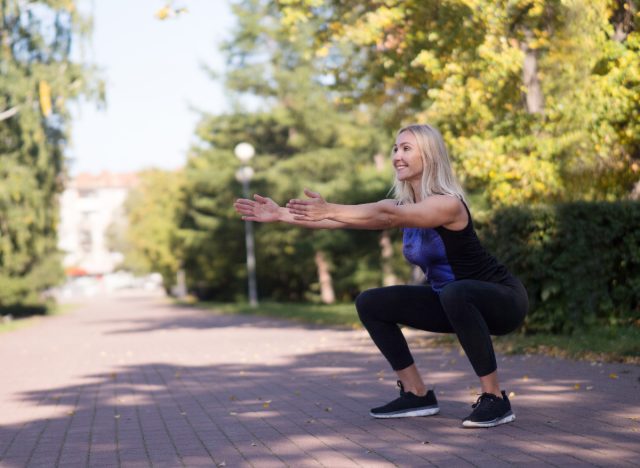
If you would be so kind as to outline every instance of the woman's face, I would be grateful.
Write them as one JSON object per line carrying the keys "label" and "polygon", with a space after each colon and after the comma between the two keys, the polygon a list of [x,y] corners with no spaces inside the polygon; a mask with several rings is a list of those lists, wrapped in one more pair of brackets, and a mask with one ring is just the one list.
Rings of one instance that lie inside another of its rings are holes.
{"label": "woman's face", "polygon": [[397,138],[392,151],[392,160],[396,175],[398,181],[408,182],[421,180],[423,169],[423,162],[419,152],[416,137],[409,131],[403,131]]}

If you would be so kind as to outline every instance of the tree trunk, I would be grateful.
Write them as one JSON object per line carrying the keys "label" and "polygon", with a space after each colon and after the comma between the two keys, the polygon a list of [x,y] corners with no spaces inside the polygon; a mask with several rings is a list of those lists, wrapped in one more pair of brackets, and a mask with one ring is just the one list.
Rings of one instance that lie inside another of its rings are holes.
{"label": "tree trunk", "polygon": [[386,230],[381,233],[379,244],[381,248],[381,262],[383,277],[383,286],[392,286],[398,284],[397,278],[393,271],[392,263],[393,253],[393,249],[391,239],[388,231]]}
{"label": "tree trunk", "polygon": [[617,4],[610,21],[614,28],[613,40],[617,42],[624,42],[630,32],[634,30],[634,17],[637,13],[637,6],[635,0],[617,0],[615,3]]}
{"label": "tree trunk", "polygon": [[543,95],[540,81],[538,76],[537,63],[538,59],[536,50],[530,48],[529,43],[533,37],[531,31],[525,31],[526,41],[520,44],[524,53],[523,72],[523,80],[526,90],[526,94],[525,98],[527,111],[531,114],[537,113],[541,113],[543,109]]}
{"label": "tree trunk", "polygon": [[331,304],[335,302],[335,295],[332,283],[332,279],[328,263],[323,252],[318,250],[315,255],[315,261],[317,268],[320,287],[321,300],[325,304]]}

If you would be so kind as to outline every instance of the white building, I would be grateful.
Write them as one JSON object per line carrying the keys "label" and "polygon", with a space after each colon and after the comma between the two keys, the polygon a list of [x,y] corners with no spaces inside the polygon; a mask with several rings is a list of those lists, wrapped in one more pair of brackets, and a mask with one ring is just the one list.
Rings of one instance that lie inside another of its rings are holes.
{"label": "white building", "polygon": [[106,171],[98,175],[84,173],[80,174],[69,182],[60,199],[61,216],[58,232],[58,246],[65,254],[63,264],[68,271],[85,272],[92,275],[110,274],[123,259],[122,253],[110,251],[107,239],[107,232],[110,226],[124,223],[124,203],[130,190],[137,184],[137,175],[133,173],[123,174],[113,174]]}

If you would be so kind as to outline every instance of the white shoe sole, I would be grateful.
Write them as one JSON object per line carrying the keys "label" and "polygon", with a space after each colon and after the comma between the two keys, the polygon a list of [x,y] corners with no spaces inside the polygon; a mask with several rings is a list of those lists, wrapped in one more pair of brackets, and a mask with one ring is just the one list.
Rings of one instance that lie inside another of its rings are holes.
{"label": "white shoe sole", "polygon": [[482,422],[475,422],[467,420],[463,421],[463,427],[470,428],[485,428],[494,427],[503,424],[509,423],[515,420],[515,414],[512,413],[502,418],[490,421]]}
{"label": "white shoe sole", "polygon": [[398,418],[413,417],[430,416],[439,413],[439,407],[434,408],[427,408],[408,411],[402,411],[390,413],[384,413],[384,414],[369,412],[370,416],[381,419]]}

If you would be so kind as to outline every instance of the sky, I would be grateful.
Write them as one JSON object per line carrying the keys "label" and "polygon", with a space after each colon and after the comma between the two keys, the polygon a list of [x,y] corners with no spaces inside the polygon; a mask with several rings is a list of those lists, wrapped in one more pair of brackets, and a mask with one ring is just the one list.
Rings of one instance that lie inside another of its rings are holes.
{"label": "sky", "polygon": [[186,162],[186,153],[192,141],[199,114],[194,108],[214,114],[221,113],[230,108],[221,82],[213,80],[203,68],[203,64],[221,74],[224,70],[224,58],[219,51],[220,42],[229,38],[235,23],[228,0],[182,0],[172,2],[175,7],[187,6],[188,12],[161,22],[154,15],[168,0],[79,0],[80,10],[92,13],[94,24],[92,37],[84,48],[84,59],[98,66],[106,83],[106,109],[98,110],[95,104],[84,102],[72,105],[72,137],[67,155],[70,159],[70,169],[72,176],[82,172],[98,173],[104,170],[115,172],[130,172],[152,167],[175,170]]}

